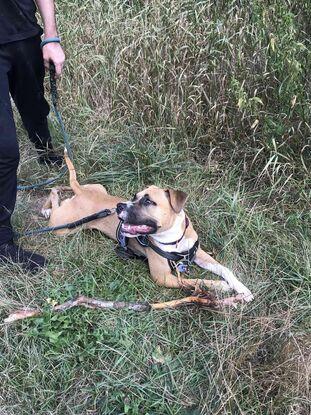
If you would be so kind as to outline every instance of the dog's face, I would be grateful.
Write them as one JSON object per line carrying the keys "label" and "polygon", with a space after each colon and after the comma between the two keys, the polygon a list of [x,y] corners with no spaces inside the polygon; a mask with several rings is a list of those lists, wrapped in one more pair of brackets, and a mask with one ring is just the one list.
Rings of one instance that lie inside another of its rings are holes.
{"label": "dog's face", "polygon": [[128,237],[135,237],[139,235],[160,233],[171,228],[173,225],[177,215],[181,212],[188,196],[182,191],[170,189],[162,189],[155,186],[151,186],[136,194],[131,201],[117,204],[117,212],[119,219],[123,220],[122,227],[123,233]]}

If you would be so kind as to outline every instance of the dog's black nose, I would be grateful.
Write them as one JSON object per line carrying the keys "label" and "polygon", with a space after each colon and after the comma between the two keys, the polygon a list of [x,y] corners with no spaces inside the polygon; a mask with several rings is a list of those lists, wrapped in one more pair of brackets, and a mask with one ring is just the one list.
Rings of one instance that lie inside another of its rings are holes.
{"label": "dog's black nose", "polygon": [[116,209],[117,214],[119,214],[126,209],[126,205],[127,207],[126,203],[118,203]]}

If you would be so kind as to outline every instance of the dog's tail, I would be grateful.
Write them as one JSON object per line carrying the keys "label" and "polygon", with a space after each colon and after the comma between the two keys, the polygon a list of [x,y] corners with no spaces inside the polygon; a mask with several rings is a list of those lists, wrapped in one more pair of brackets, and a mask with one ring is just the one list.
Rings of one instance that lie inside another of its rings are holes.
{"label": "dog's tail", "polygon": [[68,155],[68,153],[66,149],[64,151],[64,155],[65,161],[67,165],[69,172],[69,176],[70,186],[73,192],[77,195],[81,193],[82,191],[82,189],[80,185],[77,180],[76,176],[76,172],[73,164]]}

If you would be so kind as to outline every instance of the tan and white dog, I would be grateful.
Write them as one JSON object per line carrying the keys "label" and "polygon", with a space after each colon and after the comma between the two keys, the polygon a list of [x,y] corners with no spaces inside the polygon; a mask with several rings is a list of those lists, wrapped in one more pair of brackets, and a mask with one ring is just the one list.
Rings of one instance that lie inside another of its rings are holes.
{"label": "tan and white dog", "polygon": [[[80,185],[76,178],[76,174],[73,164],[65,153],[65,158],[70,174],[70,188],[53,188],[47,200],[42,209],[42,214],[49,219],[49,226],[56,226],[75,221],[104,209],[112,209],[117,207],[116,212],[105,218],[98,219],[83,225],[83,228],[99,230],[112,239],[117,240],[116,232],[121,220],[121,232],[128,240],[128,246],[134,252],[147,258],[151,275],[156,284],[172,288],[203,289],[213,289],[227,291],[231,289],[242,295],[243,299],[248,302],[252,300],[253,296],[249,289],[239,281],[229,269],[220,264],[198,246],[193,261],[199,266],[223,278],[224,281],[182,278],[179,272],[175,275],[167,259],[148,246],[142,246],[138,241],[137,236],[147,235],[152,245],[165,252],[186,252],[191,250],[198,239],[198,236],[184,210],[187,195],[182,191],[162,188],[151,186],[136,194],[131,202],[118,197],[109,195],[104,187],[99,184]],[[74,196],[60,202],[59,193],[60,189],[73,190]],[[64,235],[76,231],[67,229],[54,232],[59,235]]]}

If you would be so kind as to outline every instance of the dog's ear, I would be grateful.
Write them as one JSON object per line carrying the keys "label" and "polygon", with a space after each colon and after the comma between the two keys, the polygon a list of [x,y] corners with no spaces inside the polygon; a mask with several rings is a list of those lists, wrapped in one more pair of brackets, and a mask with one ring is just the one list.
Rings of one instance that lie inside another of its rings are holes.
{"label": "dog's ear", "polygon": [[176,213],[180,213],[184,206],[186,202],[188,196],[185,192],[178,190],[171,189],[167,189],[166,192],[168,196],[172,208]]}

